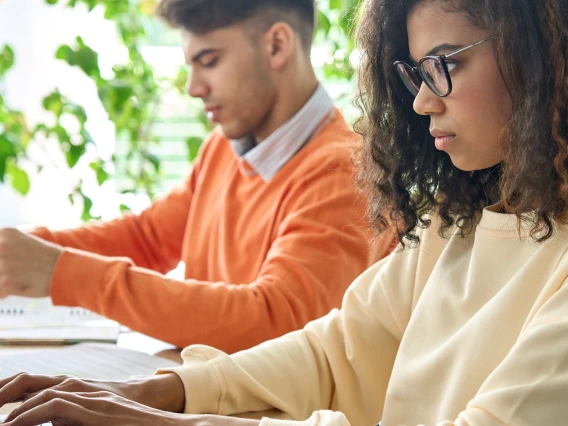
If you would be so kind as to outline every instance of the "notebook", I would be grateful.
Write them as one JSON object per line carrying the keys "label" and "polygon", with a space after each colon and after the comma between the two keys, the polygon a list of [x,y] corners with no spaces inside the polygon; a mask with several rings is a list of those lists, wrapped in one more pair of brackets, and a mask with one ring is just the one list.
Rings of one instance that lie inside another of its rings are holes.
{"label": "notebook", "polygon": [[38,299],[31,299],[19,297],[9,297],[0,301],[0,344],[59,344],[85,342],[96,342],[115,343],[118,337],[120,329],[119,324],[83,308],[55,307],[48,298]]}

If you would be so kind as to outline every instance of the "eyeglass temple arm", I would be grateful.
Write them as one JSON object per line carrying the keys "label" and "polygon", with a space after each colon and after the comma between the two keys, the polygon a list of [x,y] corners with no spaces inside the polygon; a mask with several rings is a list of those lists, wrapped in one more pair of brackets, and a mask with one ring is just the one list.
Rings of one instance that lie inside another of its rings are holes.
{"label": "eyeglass temple arm", "polygon": [[474,47],[483,43],[495,37],[493,36],[487,38],[472,44],[464,47],[458,50],[445,55],[441,55],[445,58],[447,58],[457,54]]}

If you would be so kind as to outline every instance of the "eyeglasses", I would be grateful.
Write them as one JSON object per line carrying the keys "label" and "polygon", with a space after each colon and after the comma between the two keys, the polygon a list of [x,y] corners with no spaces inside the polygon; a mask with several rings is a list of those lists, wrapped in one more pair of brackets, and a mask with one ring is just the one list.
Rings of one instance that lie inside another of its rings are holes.
{"label": "eyeglasses", "polygon": [[423,81],[433,93],[440,97],[446,97],[452,92],[452,83],[448,66],[447,58],[479,45],[495,37],[492,36],[447,54],[436,56],[427,56],[421,59],[416,67],[414,67],[402,61],[396,61],[393,65],[401,78],[404,84],[415,98],[418,94]]}

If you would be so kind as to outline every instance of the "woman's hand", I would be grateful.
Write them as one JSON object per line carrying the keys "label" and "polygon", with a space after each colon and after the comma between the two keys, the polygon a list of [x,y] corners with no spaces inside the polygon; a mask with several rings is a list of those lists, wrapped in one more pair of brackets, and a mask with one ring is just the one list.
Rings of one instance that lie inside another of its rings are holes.
{"label": "woman's hand", "polygon": [[58,426],[119,426],[246,426],[258,426],[261,421],[208,415],[202,416],[192,416],[161,411],[132,401],[110,392],[72,393],[49,389],[36,395],[25,402],[11,413],[4,424],[8,426],[36,426],[49,421]]}
{"label": "woman's hand", "polygon": [[124,381],[102,381],[83,379],[65,376],[49,376],[33,375],[22,373],[0,381],[0,406],[13,402],[17,402],[31,400],[44,391],[59,392],[74,394],[88,394],[104,392],[118,396],[127,400],[161,410],[175,412],[183,412],[185,400],[185,391],[181,380],[175,373],[141,378],[134,378]]}

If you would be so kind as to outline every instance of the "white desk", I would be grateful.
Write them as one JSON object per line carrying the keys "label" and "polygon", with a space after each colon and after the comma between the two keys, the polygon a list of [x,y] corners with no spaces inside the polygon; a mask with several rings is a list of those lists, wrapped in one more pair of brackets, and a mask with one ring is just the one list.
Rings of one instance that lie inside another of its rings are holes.
{"label": "white desk", "polygon": [[[135,332],[125,332],[120,334],[117,343],[118,346],[126,349],[136,350],[151,355],[155,355],[180,363],[182,362],[179,349],[172,345]],[[0,355],[5,354],[9,354],[28,353],[41,350],[60,348],[61,346],[0,346]],[[0,408],[0,415],[9,413],[15,407],[20,403],[8,404]]]}

